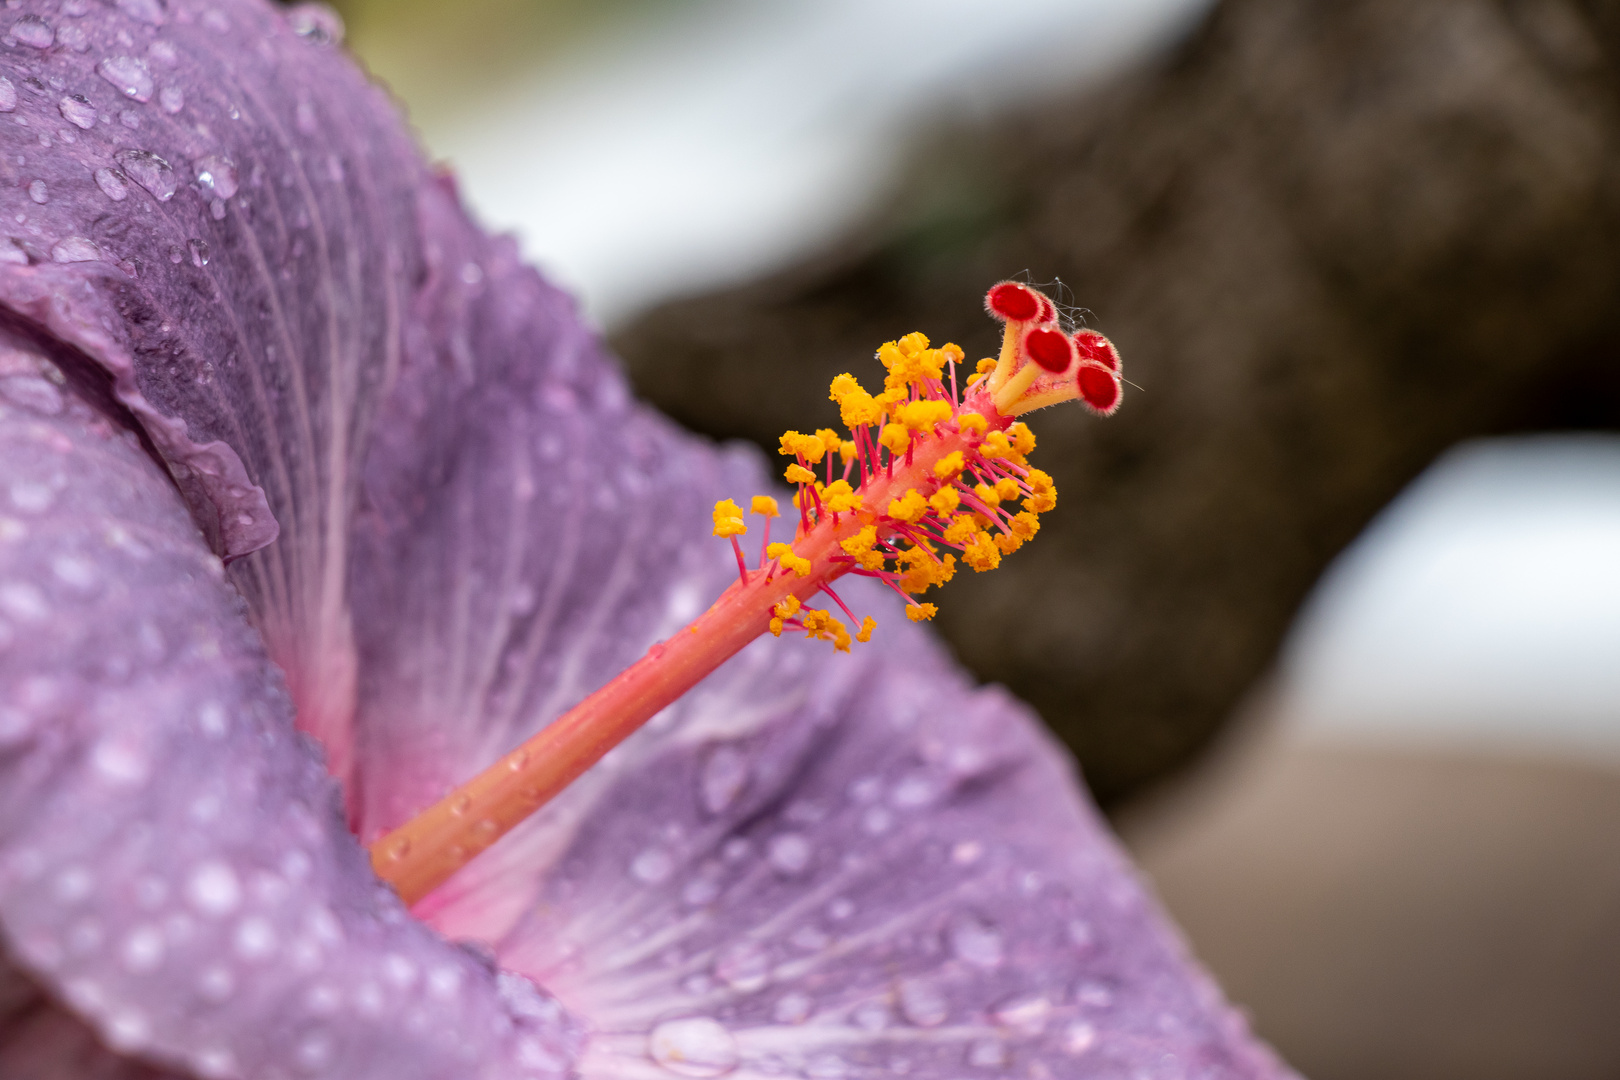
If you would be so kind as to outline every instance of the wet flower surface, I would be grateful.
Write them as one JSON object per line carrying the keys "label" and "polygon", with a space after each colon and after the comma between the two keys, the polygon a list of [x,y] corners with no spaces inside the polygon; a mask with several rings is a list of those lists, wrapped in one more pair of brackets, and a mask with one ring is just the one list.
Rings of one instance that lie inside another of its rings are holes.
{"label": "wet flower surface", "polygon": [[423,165],[392,106],[337,49],[338,25],[316,9],[285,13],[257,3],[61,0],[0,13],[0,914],[0,1076],[17,1077],[1079,1076],[1256,1077],[1283,1073],[1194,966],[1079,792],[1070,767],[1024,709],[996,690],[975,689],[877,590],[849,589],[883,619],[872,645],[854,657],[775,638],[751,646],[410,913],[373,877],[362,847],[531,734],[702,609],[736,573],[729,552],[710,540],[710,506],[727,491],[763,489],[762,463],[686,436],[638,405],[564,297],[467,221],[449,180]]}

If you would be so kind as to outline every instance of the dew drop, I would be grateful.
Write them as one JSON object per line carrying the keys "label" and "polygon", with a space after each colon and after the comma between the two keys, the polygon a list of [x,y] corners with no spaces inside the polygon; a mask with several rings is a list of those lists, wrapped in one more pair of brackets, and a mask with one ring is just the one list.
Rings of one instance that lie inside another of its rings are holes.
{"label": "dew drop", "polygon": [[633,858],[630,867],[630,874],[637,880],[650,885],[660,884],[668,879],[675,869],[675,862],[668,852],[656,847],[646,849]]}
{"label": "dew drop", "polygon": [[804,1022],[813,1012],[813,1001],[808,995],[795,990],[785,995],[776,1002],[772,1015],[774,1021],[783,1024],[798,1024]]}
{"label": "dew drop", "polygon": [[17,92],[14,84],[6,77],[0,75],[0,112],[14,112],[17,102]]}
{"label": "dew drop", "polygon": [[196,173],[199,184],[219,198],[227,200],[233,197],[239,189],[238,171],[233,161],[223,155],[208,155],[196,161]]}
{"label": "dew drop", "polygon": [[103,257],[98,245],[86,237],[66,237],[52,246],[51,252],[52,260],[57,263],[78,263],[100,261]]}
{"label": "dew drop", "polygon": [[450,808],[451,813],[457,817],[464,817],[469,811],[471,807],[471,797],[465,793],[456,797],[453,801]]}
{"label": "dew drop", "polygon": [[988,969],[999,966],[1003,958],[1003,946],[1001,934],[994,926],[974,915],[962,915],[952,922],[947,935],[949,946],[953,955],[964,962],[974,966]]}
{"label": "dew drop", "polygon": [[132,149],[119,152],[115,157],[126,175],[144,188],[160,202],[168,201],[174,195],[177,185],[174,171],[165,159],[149,151]]}
{"label": "dew drop", "polygon": [[150,774],[150,762],[144,754],[117,736],[108,736],[100,740],[93,749],[90,756],[91,766],[105,779],[124,785],[138,785],[144,783]]}
{"label": "dew drop", "polygon": [[236,953],[244,959],[251,960],[260,960],[270,955],[276,947],[277,937],[274,929],[268,920],[262,917],[251,916],[242,920],[236,928],[233,940]]}
{"label": "dew drop", "polygon": [[177,114],[184,106],[184,92],[180,87],[168,86],[159,91],[158,99],[161,110],[166,114],[171,115]]}
{"label": "dew drop", "polygon": [[[50,508],[55,500],[55,492],[50,485],[23,480],[13,481],[9,488],[9,497],[12,504],[19,510],[26,513],[40,513]],[[13,380],[7,380],[8,390],[10,385]]]}
{"label": "dew drop", "polygon": [[336,11],[320,3],[298,4],[287,13],[289,27],[301,37],[313,44],[327,46],[341,43],[344,39],[345,29],[343,21]]}
{"label": "dew drop", "polygon": [[223,862],[212,861],[201,864],[193,871],[186,885],[186,895],[193,905],[204,914],[219,916],[230,914],[239,906],[241,899],[241,886],[235,871]]}
{"label": "dew drop", "polygon": [[949,1016],[949,1004],[942,991],[932,984],[921,979],[905,979],[898,984],[898,1001],[902,1016],[913,1025],[926,1028],[941,1025]]}
{"label": "dew drop", "polygon": [[1078,1021],[1071,1024],[1065,1029],[1063,1041],[1064,1048],[1068,1053],[1078,1056],[1088,1051],[1097,1041],[1097,1030],[1090,1024],[1082,1021]]}
{"label": "dew drop", "polygon": [[718,1021],[709,1017],[693,1017],[660,1023],[649,1035],[648,1047],[651,1058],[670,1072],[683,1076],[704,1078],[721,1076],[735,1069],[739,1060],[738,1042],[728,1029]]}
{"label": "dew drop", "polygon": [[992,1015],[997,1023],[1027,1036],[1037,1036],[1044,1030],[1052,1009],[1052,1003],[1046,996],[1037,993],[1019,996],[998,1006],[993,1010]]}
{"label": "dew drop", "polygon": [[149,25],[157,26],[165,23],[166,15],[162,0],[117,0],[116,6],[126,14]]}
{"label": "dew drop", "polygon": [[70,24],[58,28],[56,32],[56,39],[58,44],[80,53],[87,52],[90,44],[88,35],[81,27]]}
{"label": "dew drop", "polygon": [[[187,245],[192,265],[198,268],[206,267],[210,260],[210,248],[206,241],[194,238],[188,241]],[[251,516],[248,521],[242,523],[251,524]]]}
{"label": "dew drop", "polygon": [[149,972],[161,965],[165,951],[165,942],[160,929],[150,926],[143,926],[135,929],[125,938],[120,952],[125,969],[136,975]]}
{"label": "dew drop", "polygon": [[389,859],[396,862],[404,860],[409,854],[411,850],[411,842],[409,837],[401,837],[388,845],[387,852]]}
{"label": "dew drop", "polygon": [[9,582],[0,585],[0,610],[20,622],[39,622],[49,617],[51,609],[43,593],[33,585],[23,582]]}
{"label": "dew drop", "polygon": [[45,181],[41,179],[35,179],[29,183],[27,190],[30,198],[34,203],[43,205],[49,201],[48,189]]}
{"label": "dew drop", "polygon": [[772,838],[768,846],[767,858],[773,869],[785,876],[797,876],[803,874],[809,866],[813,855],[813,849],[810,843],[803,835],[796,833],[783,833]]}
{"label": "dew drop", "polygon": [[118,1052],[127,1053],[136,1051],[146,1046],[150,1038],[150,1025],[142,1015],[131,1010],[124,1010],[115,1013],[107,1020],[102,1032],[109,1047]]}
{"label": "dew drop", "polygon": [[55,578],[78,590],[88,590],[96,583],[97,577],[94,566],[89,561],[74,555],[64,553],[56,556],[52,561],[52,570]]}
{"label": "dew drop", "polygon": [[95,126],[97,119],[96,110],[86,97],[75,94],[62,97],[58,106],[60,114],[70,123],[83,130],[89,130]]}
{"label": "dew drop", "polygon": [[154,84],[146,60],[137,57],[122,55],[103,59],[96,67],[97,73],[126,96],[142,103],[149,102],[154,90]]}
{"label": "dew drop", "polygon": [[746,756],[734,747],[723,745],[716,748],[709,756],[703,768],[700,779],[700,792],[703,805],[710,814],[719,814],[733,803],[747,784],[749,768]]}
{"label": "dew drop", "polygon": [[985,1068],[999,1068],[1007,1065],[1008,1059],[1006,1047],[999,1039],[981,1039],[970,1044],[967,1051],[967,1062],[972,1065]]}
{"label": "dew drop", "polygon": [[50,25],[38,16],[29,15],[21,18],[11,26],[10,36],[19,43],[43,50],[48,48],[53,44],[55,35]]}
{"label": "dew drop", "polygon": [[[15,404],[46,415],[58,415],[64,407],[64,400],[60,391],[46,379],[29,375],[0,376],[0,397],[4,397]],[[42,496],[46,506],[35,508],[32,513],[45,508],[54,500],[54,491],[47,485],[18,482],[12,485],[12,501],[16,503],[18,489],[33,492],[36,499]],[[30,507],[17,503],[19,509],[29,510]]]}
{"label": "dew drop", "polygon": [[528,750],[520,749],[508,757],[508,766],[510,770],[515,773],[521,773],[527,766],[530,759],[530,754]]}
{"label": "dew drop", "polygon": [[765,948],[756,941],[745,940],[725,949],[715,964],[714,975],[738,993],[752,993],[764,987],[769,980],[770,958]]}
{"label": "dew drop", "polygon": [[881,1002],[867,1002],[858,1006],[850,1016],[856,1026],[867,1031],[881,1031],[889,1026],[891,1015],[887,1006]]}

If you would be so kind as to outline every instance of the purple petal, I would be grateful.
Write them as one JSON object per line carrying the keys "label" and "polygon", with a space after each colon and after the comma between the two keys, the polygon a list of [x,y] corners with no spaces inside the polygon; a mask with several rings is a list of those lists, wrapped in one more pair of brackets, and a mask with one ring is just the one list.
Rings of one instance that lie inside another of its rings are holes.
{"label": "purple petal", "polygon": [[[537,976],[593,1028],[581,1073],[587,1076],[653,1076],[648,1059],[685,1076],[786,1074],[837,1077],[997,1075],[1037,1076],[1280,1077],[1287,1075],[1196,968],[1075,786],[1070,769],[1027,712],[997,690],[972,690],[927,640],[888,613],[881,647],[856,658],[818,654],[797,677],[734,678],[707,700],[682,706],[670,726],[687,734],[611,778],[526,916],[499,944],[501,962]],[[742,719],[766,687],[799,703],[757,724]]]}
{"label": "purple petal", "polygon": [[[571,1051],[565,1017],[526,982],[500,973],[414,921],[376,880],[339,810],[339,793],[311,742],[294,732],[290,703],[223,572],[177,495],[138,441],[65,393],[56,367],[14,340],[0,350],[0,824],[0,923],[9,956],[114,1049],[211,1077],[299,1075],[358,1077],[553,1076],[562,1073]],[[13,1013],[0,1036],[17,1064],[52,1062],[51,1040],[85,1043],[64,1016],[35,1021]]]}
{"label": "purple petal", "polygon": [[[335,775],[348,775],[355,660],[343,611],[354,481],[375,406],[398,365],[409,293],[422,274],[416,200],[426,172],[387,97],[316,35],[295,33],[282,14],[259,2],[203,4],[144,2],[70,10],[39,4],[41,14],[83,36],[84,50],[11,50],[2,61],[17,102],[0,135],[9,183],[0,184],[0,305],[93,361],[166,464],[217,554],[225,557],[273,656],[288,675],[302,726],[324,740]],[[65,101],[89,129],[63,123]]]}

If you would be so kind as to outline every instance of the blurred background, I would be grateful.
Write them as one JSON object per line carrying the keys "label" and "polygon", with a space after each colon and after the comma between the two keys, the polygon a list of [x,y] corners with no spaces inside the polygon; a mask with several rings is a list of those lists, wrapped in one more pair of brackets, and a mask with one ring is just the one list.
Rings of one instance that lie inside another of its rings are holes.
{"label": "blurred background", "polygon": [[608,333],[644,396],[698,431],[772,444],[779,430],[833,416],[824,387],[886,340],[917,328],[980,355],[996,347],[979,299],[989,282],[1016,274],[1053,287],[1120,346],[1132,386],[1120,416],[1102,423],[1074,411],[1041,416],[1042,460],[1064,495],[1047,533],[990,579],[949,585],[939,626],[965,663],[1030,700],[1078,756],[1087,780],[1205,961],[1283,1055],[1316,1080],[1620,1078],[1620,327],[1620,1],[1579,0],[350,0],[339,6],[352,48],[402,99],[429,150],[454,166],[466,197],[490,226],[509,231]]}

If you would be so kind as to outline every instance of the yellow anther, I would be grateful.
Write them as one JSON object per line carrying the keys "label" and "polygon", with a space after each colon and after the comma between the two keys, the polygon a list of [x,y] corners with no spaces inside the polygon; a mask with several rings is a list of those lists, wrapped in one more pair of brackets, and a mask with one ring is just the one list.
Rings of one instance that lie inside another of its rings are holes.
{"label": "yellow anther", "polygon": [[726,499],[716,503],[712,512],[713,522],[713,535],[720,537],[730,537],[745,534],[747,530],[741,508],[732,500]]}
{"label": "yellow anther", "polygon": [[881,413],[891,413],[896,406],[909,400],[910,394],[903,382],[898,386],[891,386],[873,399]]}
{"label": "yellow anther", "polygon": [[978,522],[971,513],[959,513],[944,530],[944,542],[951,544],[966,544],[978,535]]}
{"label": "yellow anther", "polygon": [[964,433],[971,432],[984,433],[989,423],[984,416],[976,412],[965,412],[958,416],[958,427]]}
{"label": "yellow anther", "polygon": [[784,621],[778,617],[773,617],[769,622],[769,629],[773,636],[780,637],[784,627]]}
{"label": "yellow anther", "polygon": [[1000,563],[1002,554],[1000,550],[987,534],[979,533],[963,551],[963,560],[977,572],[984,572],[995,569]]}
{"label": "yellow anther", "polygon": [[797,456],[812,464],[819,463],[827,449],[821,438],[816,435],[808,435],[790,430],[780,437],[780,453],[785,456]]}
{"label": "yellow anther", "polygon": [[903,592],[910,594],[919,594],[934,586],[946,583],[955,575],[956,558],[948,554],[941,560],[920,549],[912,548],[903,553],[901,559],[910,564],[898,583]]}
{"label": "yellow anther", "polygon": [[876,621],[872,616],[867,616],[863,620],[860,630],[856,633],[856,640],[862,643],[869,642],[876,625]]}
{"label": "yellow anther", "polygon": [[1001,499],[996,490],[987,484],[981,483],[973,489],[978,498],[989,507],[993,509],[999,507]]}
{"label": "yellow anther", "polygon": [[880,346],[876,353],[876,358],[891,372],[897,364],[904,362],[905,356],[896,342],[888,342]]}
{"label": "yellow anther", "polygon": [[1016,535],[1005,533],[999,533],[994,536],[994,541],[1003,554],[1010,554],[1018,550],[1022,545],[1024,541]]}
{"label": "yellow anther", "polygon": [[825,487],[821,492],[823,503],[831,512],[842,513],[861,508],[863,498],[861,494],[853,490],[847,481],[840,479]]}
{"label": "yellow anther", "polygon": [[935,512],[943,517],[953,513],[960,504],[960,496],[956,488],[947,486],[942,488],[929,497],[928,504]]}
{"label": "yellow anther", "polygon": [[[833,382],[833,398],[839,403],[842,422],[852,431],[864,425],[876,423],[881,418],[881,407],[878,401],[848,376],[841,376]],[[850,384],[849,388],[840,393],[840,381],[844,379],[848,379]]]}
{"label": "yellow anther", "polygon": [[936,399],[924,399],[902,405],[896,415],[896,419],[912,431],[930,430],[937,424],[950,418],[952,411],[952,407],[949,402]]}
{"label": "yellow anther", "polygon": [[904,454],[910,445],[910,435],[904,424],[890,423],[883,426],[878,442],[896,456]]}
{"label": "yellow anther", "polygon": [[938,350],[942,362],[961,364],[965,359],[964,351],[954,343],[947,343]]}
{"label": "yellow anther", "polygon": [[1047,512],[1055,508],[1056,502],[1055,494],[1048,492],[1033,495],[1025,499],[1022,504],[1026,510],[1036,514]]}
{"label": "yellow anther", "polygon": [[1052,477],[1041,469],[1032,469],[1027,472],[1026,481],[1035,494],[1047,493],[1055,494],[1055,487]]}
{"label": "yellow anther", "polygon": [[934,468],[935,475],[939,480],[948,482],[954,480],[963,470],[965,466],[963,451],[953,451],[936,461]]}
{"label": "yellow anther", "polygon": [[1029,427],[1024,422],[1017,422],[1010,427],[1007,432],[1014,450],[1020,455],[1026,456],[1034,451],[1036,444],[1035,436]]}
{"label": "yellow anther", "polygon": [[908,605],[906,610],[908,619],[914,622],[919,622],[932,619],[937,612],[937,606],[930,603]]}
{"label": "yellow anther", "polygon": [[815,473],[803,466],[795,463],[788,466],[784,473],[786,480],[792,483],[812,484],[816,482]]}
{"label": "yellow anther", "polygon": [[856,459],[858,452],[857,446],[855,442],[851,440],[845,440],[840,442],[838,449],[842,462],[847,465]]}
{"label": "yellow anther", "polygon": [[946,542],[957,545],[965,545],[972,541],[980,532],[980,527],[973,514],[963,514],[956,517],[943,533],[943,538]]}
{"label": "yellow anther", "polygon": [[821,441],[824,451],[828,453],[839,451],[841,439],[837,432],[831,429],[818,429],[815,433],[815,437]]}
{"label": "yellow anther", "polygon": [[1012,452],[1011,444],[1006,434],[1001,431],[991,431],[984,438],[979,448],[980,452],[987,458],[995,459],[1010,456]]}
{"label": "yellow anther", "polygon": [[981,375],[985,375],[993,372],[998,363],[998,359],[991,357],[984,357],[976,364],[976,374]]}
{"label": "yellow anther", "polygon": [[1024,512],[1016,515],[1010,520],[1010,529],[1013,534],[1023,540],[1027,541],[1033,538],[1039,530],[1040,526],[1037,516],[1030,512]]}
{"label": "yellow anther", "polygon": [[767,546],[767,558],[777,560],[785,570],[790,570],[800,577],[808,577],[811,570],[811,561],[793,552],[791,545],[784,543],[774,543]]}
{"label": "yellow anther", "polygon": [[929,348],[929,339],[922,332],[913,332],[904,336],[896,343],[902,353],[908,356],[914,356]]}
{"label": "yellow anther", "polygon": [[1011,478],[1003,478],[995,483],[995,491],[1001,501],[1006,502],[1016,499],[1021,491],[1018,482]]}
{"label": "yellow anther", "polygon": [[845,396],[855,392],[865,393],[858,381],[850,373],[843,373],[838,375],[831,381],[829,399],[835,402],[841,402]]}
{"label": "yellow anther", "polygon": [[917,522],[929,511],[928,503],[920,493],[914,489],[910,489],[898,499],[891,500],[887,508],[887,516],[909,524]]}
{"label": "yellow anther", "polygon": [[773,497],[760,495],[752,497],[751,510],[753,514],[772,518],[779,517],[780,513],[777,501]]}
{"label": "yellow anther", "polygon": [[800,600],[795,596],[789,595],[773,607],[773,612],[780,618],[790,618],[797,614],[802,606]]}
{"label": "yellow anther", "polygon": [[875,527],[866,526],[855,535],[840,542],[840,546],[845,553],[855,558],[862,567],[869,570],[883,570],[885,557],[881,551],[876,550],[877,538]]}

